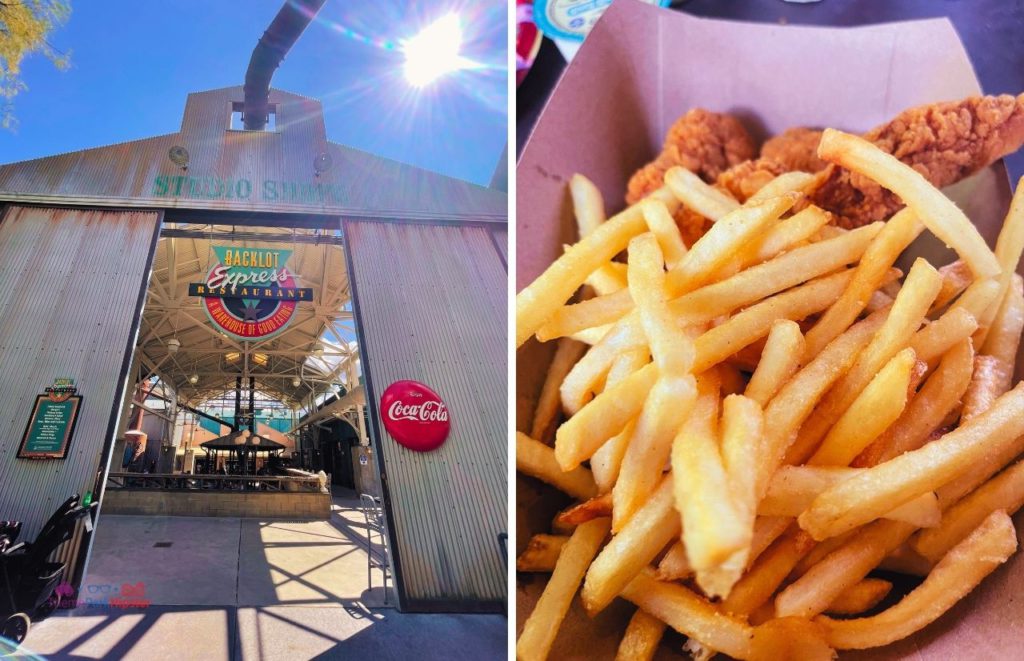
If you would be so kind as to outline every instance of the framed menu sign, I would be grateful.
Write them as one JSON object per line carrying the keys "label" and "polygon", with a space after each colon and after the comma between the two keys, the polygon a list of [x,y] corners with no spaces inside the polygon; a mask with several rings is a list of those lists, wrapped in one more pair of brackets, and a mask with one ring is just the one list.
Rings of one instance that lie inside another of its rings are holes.
{"label": "framed menu sign", "polygon": [[73,385],[63,384],[59,380],[53,388],[47,388],[45,393],[36,397],[32,413],[18,451],[18,458],[43,459],[65,459],[69,447],[83,397],[77,394]]}

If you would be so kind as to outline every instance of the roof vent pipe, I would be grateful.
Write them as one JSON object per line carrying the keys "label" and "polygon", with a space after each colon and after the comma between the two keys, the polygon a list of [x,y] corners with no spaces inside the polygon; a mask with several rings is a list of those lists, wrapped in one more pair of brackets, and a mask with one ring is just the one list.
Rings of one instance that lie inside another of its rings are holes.
{"label": "roof vent pipe", "polygon": [[307,26],[322,7],[326,0],[286,0],[266,31],[254,48],[245,77],[244,92],[243,124],[246,130],[264,130],[269,120],[269,92],[271,79],[276,69]]}

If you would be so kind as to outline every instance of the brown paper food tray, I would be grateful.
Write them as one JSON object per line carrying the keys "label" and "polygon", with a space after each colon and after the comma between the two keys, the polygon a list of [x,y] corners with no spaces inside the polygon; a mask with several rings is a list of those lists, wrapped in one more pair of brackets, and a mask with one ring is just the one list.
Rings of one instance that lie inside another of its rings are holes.
{"label": "brown paper food tray", "polygon": [[[952,24],[943,19],[897,23],[859,28],[823,28],[752,24],[694,18],[631,0],[618,0],[593,30],[552,95],[525,148],[517,168],[517,291],[530,282],[558,256],[564,243],[576,240],[567,187],[569,176],[579,171],[601,188],[609,212],[621,209],[628,176],[655,154],[670,123],[693,106],[738,115],[759,140],[794,126],[829,126],[862,133],[910,106],[979,94],[980,86]],[[1015,586],[1024,585],[1024,562],[1017,554],[946,615],[915,636],[882,649],[843,654],[842,658],[889,659],[1018,658],[1024,638],[1024,598],[1017,598]],[[551,659],[612,659],[632,607],[619,600],[594,622],[584,615],[577,598],[552,650]],[[947,190],[978,226],[992,246],[1011,196],[1005,170],[1001,163]],[[547,530],[553,514],[566,502],[531,478],[517,478],[517,554],[533,533]],[[517,428],[526,431],[554,344],[541,345],[532,340],[517,353]],[[517,634],[543,588],[546,577],[519,575],[517,582]],[[913,252],[946,264],[950,253],[932,238],[914,245]],[[669,637],[658,657],[678,658],[680,637]]]}

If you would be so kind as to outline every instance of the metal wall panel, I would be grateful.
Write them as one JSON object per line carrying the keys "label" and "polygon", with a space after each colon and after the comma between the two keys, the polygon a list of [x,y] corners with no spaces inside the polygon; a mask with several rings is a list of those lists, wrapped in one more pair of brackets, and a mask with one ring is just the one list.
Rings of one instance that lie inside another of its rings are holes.
{"label": "metal wall panel", "polygon": [[[327,141],[320,101],[278,90],[270,91],[270,102],[277,105],[277,128],[276,132],[229,131],[231,102],[243,101],[241,86],[189,94],[180,131],[155,137],[0,166],[0,199],[26,203],[295,213],[340,214],[357,217],[423,220],[439,217],[506,224],[507,194]],[[211,193],[208,177],[224,182],[248,180],[251,193],[244,199]],[[199,180],[198,191],[185,184],[176,196],[158,186],[157,177],[184,177]],[[190,156],[187,172],[170,161],[167,151],[176,144],[186,148]],[[332,157],[332,167],[317,175],[313,160],[325,151]],[[291,191],[313,190],[320,186],[316,200]],[[273,184],[274,196],[264,195],[265,182]],[[322,201],[319,197],[325,189],[329,192]]]}
{"label": "metal wall panel", "polygon": [[[23,539],[32,539],[55,508],[74,492],[83,493],[92,489],[113,433],[112,416],[123,394],[122,372],[137,323],[136,315],[158,229],[158,213],[9,207],[0,222],[0,375],[0,517],[24,521]],[[74,378],[83,400],[67,457],[62,460],[26,460],[15,456],[37,395],[59,377]]]}
{"label": "metal wall panel", "polygon": [[506,227],[495,227],[491,229],[491,234],[495,247],[501,256],[507,271],[508,253],[508,233]]}
{"label": "metal wall panel", "polygon": [[[345,221],[344,230],[349,248],[350,270],[372,424],[387,507],[390,538],[401,607],[406,610],[498,610],[506,594],[506,576],[497,535],[507,530],[507,389],[506,272],[488,230],[476,227],[358,221]],[[433,388],[449,406],[451,433],[445,444],[431,453],[418,453],[404,448],[382,430],[376,399],[390,383],[403,379],[415,379]]]}

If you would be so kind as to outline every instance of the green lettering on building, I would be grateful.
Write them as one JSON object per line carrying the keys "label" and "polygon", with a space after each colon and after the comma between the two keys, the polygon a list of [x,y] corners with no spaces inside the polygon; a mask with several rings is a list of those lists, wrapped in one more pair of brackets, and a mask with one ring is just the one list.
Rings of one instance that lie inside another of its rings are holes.
{"label": "green lettering on building", "polygon": [[264,180],[261,185],[254,186],[251,180],[243,178],[237,179],[223,179],[211,176],[157,175],[153,182],[151,193],[154,197],[181,198],[208,200],[231,200],[248,201],[254,198],[254,190],[262,201],[291,203],[309,205],[334,204],[344,204],[346,200],[345,190],[341,184],[317,182],[302,182],[275,180]]}

